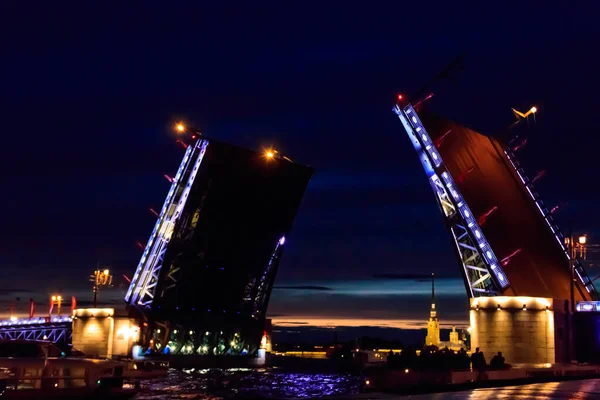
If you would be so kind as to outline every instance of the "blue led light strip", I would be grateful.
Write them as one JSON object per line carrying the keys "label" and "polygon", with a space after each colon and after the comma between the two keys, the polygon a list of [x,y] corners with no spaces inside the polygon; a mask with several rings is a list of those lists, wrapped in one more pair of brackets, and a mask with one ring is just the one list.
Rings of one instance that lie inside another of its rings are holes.
{"label": "blue led light strip", "polygon": [[[412,105],[408,105],[402,110],[398,107],[394,110],[399,116],[417,151],[425,149],[419,156],[429,178],[438,187],[433,187],[436,192],[441,188],[446,193],[452,194],[448,198],[459,213],[467,226],[467,230],[473,243],[477,243],[479,253],[483,254],[483,259],[488,271],[493,275],[495,283],[502,289],[506,289],[510,284],[499,262],[467,204],[446,168],[441,157]],[[448,218],[453,217],[450,207],[443,210]],[[410,126],[406,125],[405,120],[409,121]],[[442,177],[440,182],[438,174]]]}
{"label": "blue led light strip", "polygon": [[285,236],[282,236],[277,242],[273,252],[269,259],[268,263],[260,278],[255,298],[253,303],[252,316],[253,318],[257,319],[263,316],[266,310],[265,303],[270,291],[270,287],[273,283],[274,276],[272,276],[275,268],[276,268],[276,263],[281,256],[281,252],[283,251],[283,247],[286,241]]}
{"label": "blue led light strip", "polygon": [[[126,295],[125,301],[135,305],[140,304],[147,306],[151,301],[158,278],[158,274],[162,266],[163,258],[177,222],[182,212],[208,144],[208,140],[200,139],[194,145],[188,147],[164,203],[160,214],[141,258]],[[150,301],[145,298],[150,297]],[[187,180],[183,179],[187,176]]]}
{"label": "blue led light strip", "polygon": [[[559,228],[555,223],[549,211],[544,206],[532,182],[526,175],[524,171],[520,166],[513,152],[508,147],[504,151],[511,165],[514,169],[519,177],[537,208],[543,218],[566,256],[567,260],[571,259],[569,252],[564,243],[564,237]],[[597,297],[597,293],[593,283],[578,259],[576,257],[573,261],[576,274],[581,282],[584,286],[587,292]]]}

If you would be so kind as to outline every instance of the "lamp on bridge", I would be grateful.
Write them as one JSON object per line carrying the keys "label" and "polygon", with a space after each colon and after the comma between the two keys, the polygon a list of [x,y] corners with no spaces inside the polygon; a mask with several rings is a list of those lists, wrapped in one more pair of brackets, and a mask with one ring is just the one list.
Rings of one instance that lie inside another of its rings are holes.
{"label": "lamp on bridge", "polygon": [[571,276],[570,292],[571,302],[571,310],[574,314],[576,308],[575,303],[575,288],[574,288],[576,279],[575,274],[575,259],[579,257],[585,260],[587,255],[587,250],[586,246],[587,242],[587,234],[583,234],[579,236],[577,242],[571,234],[570,237],[565,238],[565,242],[569,250],[569,265]]}
{"label": "lamp on bridge", "polygon": [[97,294],[100,286],[111,286],[113,277],[110,273],[109,269],[105,269],[101,270],[99,268],[94,271],[94,274],[90,276],[90,281],[94,282],[93,291],[94,295],[93,300],[93,307],[96,308],[97,306]]}
{"label": "lamp on bridge", "polygon": [[176,132],[180,134],[187,133],[191,133],[191,138],[193,139],[197,139],[201,134],[200,130],[190,127],[187,126],[181,122],[180,122],[176,124],[174,128]]}
{"label": "lamp on bridge", "polygon": [[57,314],[60,315],[60,311],[62,300],[62,296],[60,295],[52,295],[50,299],[50,306],[49,315],[51,315],[54,307],[56,304],[57,308]]}

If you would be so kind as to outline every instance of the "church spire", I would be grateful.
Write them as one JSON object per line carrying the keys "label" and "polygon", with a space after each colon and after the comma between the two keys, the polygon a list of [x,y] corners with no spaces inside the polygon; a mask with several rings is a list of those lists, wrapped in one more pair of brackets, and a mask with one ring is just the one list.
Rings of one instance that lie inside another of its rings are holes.
{"label": "church spire", "polygon": [[433,272],[431,275],[431,304],[430,317],[428,322],[426,342],[427,347],[432,345],[438,346],[440,342],[440,334],[439,323],[435,306],[435,276]]}
{"label": "church spire", "polygon": [[430,317],[432,318],[436,318],[437,316],[436,310],[435,307],[435,276],[433,272],[432,274],[432,278],[431,282],[432,286],[432,295],[431,304]]}
{"label": "church spire", "polygon": [[435,304],[435,291],[434,287],[435,277],[434,273],[432,273],[432,304]]}

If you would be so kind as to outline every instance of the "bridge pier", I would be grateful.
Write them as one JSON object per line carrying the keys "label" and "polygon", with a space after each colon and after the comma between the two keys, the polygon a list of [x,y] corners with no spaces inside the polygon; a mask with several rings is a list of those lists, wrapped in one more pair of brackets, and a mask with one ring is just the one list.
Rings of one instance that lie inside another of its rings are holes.
{"label": "bridge pier", "polygon": [[500,350],[508,363],[512,364],[527,363],[557,363],[570,361],[567,349],[569,338],[563,301],[545,298],[518,296],[498,296],[494,297],[482,297],[471,299],[470,319],[471,329],[471,345],[472,349],[479,347],[487,357],[487,361]]}

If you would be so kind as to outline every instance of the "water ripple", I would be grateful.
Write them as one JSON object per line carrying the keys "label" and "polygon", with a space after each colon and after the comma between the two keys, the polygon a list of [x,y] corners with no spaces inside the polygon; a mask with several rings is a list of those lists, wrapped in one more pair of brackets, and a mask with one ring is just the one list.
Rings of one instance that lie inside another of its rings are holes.
{"label": "water ripple", "polygon": [[156,399],[160,400],[173,399],[198,399],[209,400],[241,398],[246,399],[290,399],[294,398],[309,399],[331,396],[350,395],[358,393],[359,387],[359,378],[351,375],[294,373],[271,370],[253,370],[243,369],[221,370],[170,370],[167,377],[147,381],[142,383],[142,392],[135,398],[143,400]]}

